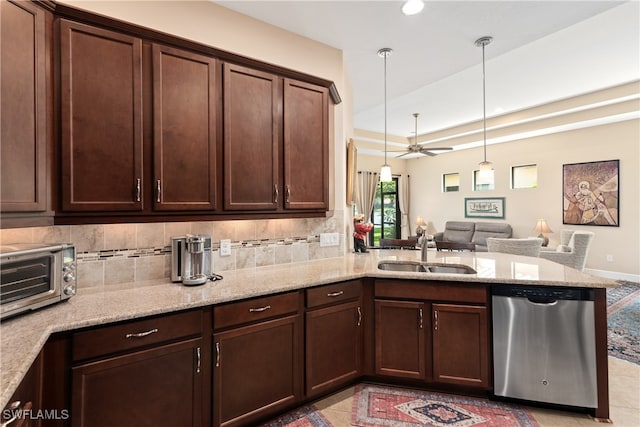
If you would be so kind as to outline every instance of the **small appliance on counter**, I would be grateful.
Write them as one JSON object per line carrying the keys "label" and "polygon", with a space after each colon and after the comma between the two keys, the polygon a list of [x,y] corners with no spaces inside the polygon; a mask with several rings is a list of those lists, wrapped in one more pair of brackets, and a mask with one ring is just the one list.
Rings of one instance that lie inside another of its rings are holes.
{"label": "small appliance on counter", "polygon": [[33,310],[71,298],[76,292],[76,255],[75,246],[71,244],[41,244],[25,243],[0,246],[0,319],[4,319],[21,313]]}
{"label": "small appliance on counter", "polygon": [[207,235],[188,235],[172,237],[172,249],[171,278],[173,282],[181,282],[187,286],[200,285],[206,283],[212,273],[211,246],[211,237]]}

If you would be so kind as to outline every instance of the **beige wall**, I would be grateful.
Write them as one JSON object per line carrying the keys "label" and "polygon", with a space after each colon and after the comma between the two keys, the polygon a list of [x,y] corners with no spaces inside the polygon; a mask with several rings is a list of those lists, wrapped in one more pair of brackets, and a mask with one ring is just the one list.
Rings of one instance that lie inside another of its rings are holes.
{"label": "beige wall", "polygon": [[[536,235],[532,230],[537,218],[545,218],[554,232],[549,235],[551,247],[557,245],[560,230],[564,228],[594,231],[595,236],[587,261],[586,269],[595,273],[617,272],[629,275],[629,279],[639,280],[640,273],[640,121],[636,119],[564,132],[487,146],[487,158],[494,163],[496,185],[494,191],[472,192],[472,173],[482,159],[482,148],[457,151],[430,158],[425,157],[408,161],[407,170],[412,178],[412,216],[421,215],[430,222],[431,232],[443,230],[446,220],[464,220],[463,198],[481,196],[506,197],[505,220],[513,226],[515,237],[524,237]],[[562,164],[587,162],[620,159],[620,227],[590,226],[570,226],[562,224]],[[538,188],[510,190],[510,166],[538,164]],[[442,173],[460,173],[462,191],[444,194],[441,189]],[[606,255],[613,255],[613,262],[606,262]]]}

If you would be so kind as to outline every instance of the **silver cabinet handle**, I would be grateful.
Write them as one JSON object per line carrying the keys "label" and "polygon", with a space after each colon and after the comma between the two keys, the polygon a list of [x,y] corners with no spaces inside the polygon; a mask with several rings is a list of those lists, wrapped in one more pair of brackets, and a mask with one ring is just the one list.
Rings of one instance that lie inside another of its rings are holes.
{"label": "silver cabinet handle", "polygon": [[125,335],[125,338],[142,338],[151,335],[151,334],[159,332],[160,331],[156,328],[143,332],[137,333],[129,333]]}
{"label": "silver cabinet handle", "polygon": [[358,318],[357,325],[357,326],[361,326],[362,320],[362,314],[361,307],[357,307]]}
{"label": "silver cabinet handle", "polygon": [[437,332],[438,328],[438,312],[436,309],[434,312],[434,328]]}
{"label": "silver cabinet handle", "polygon": [[200,373],[201,369],[201,351],[200,347],[198,347],[196,348],[197,360],[197,364],[196,373]]}
{"label": "silver cabinet handle", "polygon": [[423,329],[423,310],[421,307],[419,310],[419,329]]}
{"label": "silver cabinet handle", "polygon": [[219,342],[216,342],[215,346],[216,348],[216,360],[215,367],[219,367],[220,365],[220,346]]}
{"label": "silver cabinet handle", "polygon": [[278,188],[277,184],[274,184],[274,203],[277,203],[278,201],[279,191],[278,193]]}
{"label": "silver cabinet handle", "polygon": [[156,181],[156,202],[161,202],[161,180],[159,179],[157,180]]}
{"label": "silver cabinet handle", "polygon": [[18,419],[21,414],[21,411],[19,410],[21,405],[21,401],[15,401],[11,403],[10,403],[5,411],[3,411],[3,415],[6,410],[10,411],[11,417],[6,421],[2,422],[1,427],[5,427],[8,426]]}
{"label": "silver cabinet handle", "polygon": [[290,187],[288,184],[286,187],[286,203],[289,203],[290,199]]}
{"label": "silver cabinet handle", "polygon": [[136,201],[139,202],[141,201],[141,179],[139,178],[137,179],[136,180]]}
{"label": "silver cabinet handle", "polygon": [[341,289],[341,291],[330,293],[327,294],[328,297],[336,297],[340,296],[344,294],[344,293]]}
{"label": "silver cabinet handle", "polygon": [[271,308],[271,306],[269,305],[266,306],[258,308],[249,308],[249,312],[263,312]]}

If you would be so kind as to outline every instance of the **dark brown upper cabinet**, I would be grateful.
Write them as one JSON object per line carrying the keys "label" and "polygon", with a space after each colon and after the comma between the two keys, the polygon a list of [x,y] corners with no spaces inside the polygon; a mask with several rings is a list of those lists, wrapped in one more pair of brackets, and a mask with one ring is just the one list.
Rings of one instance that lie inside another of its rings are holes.
{"label": "dark brown upper cabinet", "polygon": [[216,209],[216,145],[216,60],[210,57],[160,45],[153,45],[153,75],[154,163],[154,210],[182,211],[199,210],[212,211]]}
{"label": "dark brown upper cabinet", "polygon": [[143,192],[142,65],[142,39],[123,34],[65,20],[60,20],[60,65],[62,208],[66,211],[141,211],[143,207]]}
{"label": "dark brown upper cabinet", "polygon": [[281,80],[275,75],[240,66],[226,63],[224,67],[224,87],[223,91],[224,103],[224,169],[225,185],[224,206],[225,210],[276,210],[281,204],[283,190],[280,184],[280,125],[279,116],[281,101]]}
{"label": "dark brown upper cabinet", "polygon": [[48,128],[51,122],[48,109],[51,98],[48,94],[47,90],[50,73],[47,61],[49,57],[49,45],[51,14],[30,2],[11,2],[3,0],[0,4],[1,9],[0,18],[1,89],[0,104],[1,118],[0,155],[0,203],[2,213],[44,212],[50,209],[48,198]]}
{"label": "dark brown upper cabinet", "polygon": [[328,209],[328,90],[323,87],[288,79],[284,79],[284,195],[285,209]]}

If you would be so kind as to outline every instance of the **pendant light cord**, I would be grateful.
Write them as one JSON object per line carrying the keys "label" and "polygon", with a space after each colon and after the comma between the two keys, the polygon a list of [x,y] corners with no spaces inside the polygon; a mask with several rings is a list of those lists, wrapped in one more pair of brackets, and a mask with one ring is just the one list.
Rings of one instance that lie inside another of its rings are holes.
{"label": "pendant light cord", "polygon": [[485,70],[485,43],[482,43],[482,61],[483,69],[482,67],[483,73],[482,71],[483,79],[483,137],[484,145],[483,143],[484,149],[484,163],[486,163],[486,93]]}
{"label": "pendant light cord", "polygon": [[387,61],[388,53],[385,53],[384,56],[384,122],[385,144],[385,165],[387,165]]}

